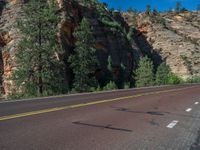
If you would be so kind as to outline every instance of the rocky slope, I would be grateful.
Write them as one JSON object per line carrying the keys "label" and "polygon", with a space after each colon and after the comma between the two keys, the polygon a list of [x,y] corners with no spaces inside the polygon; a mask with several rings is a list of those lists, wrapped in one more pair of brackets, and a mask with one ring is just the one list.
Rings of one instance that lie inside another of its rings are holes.
{"label": "rocky slope", "polygon": [[14,57],[14,53],[16,50],[17,42],[19,39],[16,27],[15,28],[16,18],[19,17],[22,12],[21,7],[21,1],[19,0],[10,0],[8,1],[0,1],[0,6],[1,4],[0,11],[0,53],[0,76],[1,92],[4,93],[9,94],[12,88],[13,82],[10,78],[13,70],[15,68]]}
{"label": "rocky slope", "polygon": [[[134,50],[128,41],[126,37],[125,30],[128,30],[128,26],[122,17],[120,13],[116,12],[110,12],[104,5],[99,3],[86,6],[82,5],[82,1],[66,0],[57,0],[58,5],[60,9],[61,22],[58,26],[60,30],[59,34],[60,43],[63,47],[65,49],[65,53],[62,57],[65,64],[65,84],[69,89],[72,83],[73,75],[71,70],[67,61],[69,55],[73,52],[75,41],[73,34],[74,30],[79,24],[83,17],[87,18],[91,24],[93,29],[96,40],[97,57],[100,62],[95,74],[101,86],[103,86],[109,81],[108,76],[113,76],[113,79],[120,84],[122,82],[120,77],[122,72],[121,66],[124,67],[123,71],[125,81],[132,81],[131,73],[136,64],[133,57]],[[6,95],[11,93],[12,89],[14,86],[13,82],[10,78],[14,69],[15,69],[14,55],[16,48],[17,42],[19,39],[19,33],[18,33],[15,25],[17,18],[22,15],[22,7],[24,4],[24,0],[10,0],[2,2],[1,12],[0,29],[0,49],[2,56],[0,57],[1,63],[1,82],[2,90]],[[110,72],[107,67],[109,55],[112,61],[112,69]]]}
{"label": "rocky slope", "polygon": [[[148,54],[153,52],[159,55],[161,59],[166,61],[166,62],[170,67],[172,71],[179,76],[185,79],[192,76],[196,75],[200,75],[200,17],[200,13],[194,12],[184,12],[179,14],[171,12],[172,13],[154,14],[147,15],[145,13],[137,15],[136,20],[132,20],[134,14],[130,13],[127,13],[123,15],[129,26],[133,26],[133,23],[136,22],[136,28],[143,34],[136,35],[136,39],[141,51]],[[149,42],[146,44],[142,42],[141,38],[144,38]]]}
{"label": "rocky slope", "polygon": [[[88,5],[84,5],[82,0],[77,1],[71,0],[57,0],[60,11],[61,20],[58,26],[60,30],[58,36],[59,40],[65,51],[65,54],[61,57],[65,63],[65,84],[67,88],[71,88],[73,78],[73,74],[67,61],[69,55],[73,53],[75,41],[73,34],[74,30],[79,24],[83,17],[88,19],[93,29],[96,42],[97,56],[99,63],[95,75],[102,87],[110,80],[110,76],[112,76],[113,80],[120,85],[124,82],[129,82],[133,83],[132,72],[136,67],[140,57],[144,55],[151,57],[156,67],[163,61],[166,61],[174,73],[185,79],[193,75],[200,75],[200,32],[199,34],[200,26],[200,14],[193,12],[188,12],[180,14],[168,13],[164,13],[160,15],[135,14],[131,13],[120,13],[116,11],[108,10],[105,5],[98,3],[89,3]],[[22,8],[24,4],[25,0],[0,0],[0,72],[1,70],[0,80],[1,90],[7,95],[11,92],[14,86],[13,82],[10,78],[16,65],[14,60],[15,52],[17,49],[17,42],[19,39],[19,34],[15,26],[16,20],[23,13]],[[112,66],[111,70],[108,70],[108,58],[111,58],[112,62]],[[133,28],[134,34],[127,38],[127,36]],[[124,79],[120,79],[122,75]]]}

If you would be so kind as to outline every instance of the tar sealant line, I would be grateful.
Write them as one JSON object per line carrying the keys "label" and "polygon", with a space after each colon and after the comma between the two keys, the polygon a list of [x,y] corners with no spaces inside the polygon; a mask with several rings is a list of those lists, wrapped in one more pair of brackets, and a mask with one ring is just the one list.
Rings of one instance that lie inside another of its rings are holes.
{"label": "tar sealant line", "polygon": [[174,128],[179,121],[175,120],[174,119],[171,123],[166,126],[166,127],[171,129]]}
{"label": "tar sealant line", "polygon": [[197,105],[200,103],[198,102],[193,103],[196,105]]}
{"label": "tar sealant line", "polygon": [[189,108],[184,111],[189,112],[192,110],[192,109],[193,108]]}

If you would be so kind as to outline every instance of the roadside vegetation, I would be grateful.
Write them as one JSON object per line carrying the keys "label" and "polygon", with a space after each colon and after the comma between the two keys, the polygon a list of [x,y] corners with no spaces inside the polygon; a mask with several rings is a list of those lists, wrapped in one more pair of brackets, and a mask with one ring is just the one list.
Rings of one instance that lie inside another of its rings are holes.
{"label": "roadside vegetation", "polygon": [[93,36],[92,31],[90,28],[90,24],[85,17],[83,19],[80,24],[76,29],[74,33],[74,36],[77,40],[75,45],[76,47],[74,50],[75,53],[69,57],[69,62],[74,73],[73,91],[82,92],[90,92],[92,88],[93,89],[97,87],[97,81],[94,75],[96,66],[97,67],[98,62],[96,56],[95,41]]}
{"label": "roadside vegetation", "polygon": [[59,56],[63,51],[58,43],[56,34],[57,32],[57,25],[60,19],[57,14],[57,7],[54,0],[50,0],[48,5],[48,3],[44,1],[40,1],[30,0],[26,5],[24,9],[24,14],[18,21],[17,26],[21,35],[21,39],[19,42],[15,56],[15,60],[17,65],[13,75],[12,79],[15,83],[15,88],[12,92],[12,96],[20,98],[21,97],[27,97],[46,96],[51,95],[60,94],[64,92],[63,79],[62,73],[63,63]]}
{"label": "roadside vegetation", "polygon": [[[142,56],[136,69],[132,71],[132,77],[135,83],[131,86],[130,82],[124,80],[125,68],[127,67],[122,63],[118,72],[120,77],[118,80],[114,80],[112,73],[113,71],[112,60],[110,56],[108,57],[107,74],[106,79],[102,79],[104,84],[100,83],[96,78],[97,70],[99,63],[96,55],[95,40],[93,33],[94,32],[89,20],[87,18],[83,18],[79,25],[76,28],[73,34],[74,38],[76,39],[74,51],[67,59],[67,63],[69,63],[70,69],[73,73],[73,80],[72,87],[69,89],[65,87],[64,80],[64,74],[65,60],[61,57],[64,53],[62,48],[57,39],[57,27],[60,20],[59,16],[59,12],[56,5],[53,0],[51,0],[49,4],[45,1],[35,2],[35,0],[31,0],[25,7],[23,17],[19,20],[17,26],[20,32],[21,36],[16,53],[16,63],[17,65],[12,78],[15,83],[15,88],[9,98],[21,98],[43,96],[47,96],[79,92],[90,92],[108,90],[112,90],[120,88],[126,89],[132,87],[142,87],[179,84],[186,83],[200,83],[200,77],[195,76],[185,81],[170,71],[170,67],[163,61],[156,69],[152,61],[148,56]],[[93,0],[90,5],[96,5],[99,16],[99,21],[105,26],[110,28],[114,35],[118,35],[122,36],[130,41],[133,37],[135,32],[135,28],[130,28],[128,34],[121,25],[106,14],[106,4],[100,6],[97,2]],[[157,10],[151,10],[151,6],[147,4],[146,14],[154,16],[155,21],[161,24],[165,25],[165,22],[159,14]],[[177,3],[175,13],[183,11],[180,3]],[[133,12],[137,14],[136,10],[129,9],[129,12]],[[84,1],[84,5],[87,6],[88,1]]]}
{"label": "roadside vegetation", "polygon": [[154,84],[154,77],[153,68],[154,70],[153,66],[153,62],[146,56],[142,58],[141,59],[139,63],[138,67],[135,72],[135,76],[134,77],[136,81],[136,87],[140,87],[153,86]]}

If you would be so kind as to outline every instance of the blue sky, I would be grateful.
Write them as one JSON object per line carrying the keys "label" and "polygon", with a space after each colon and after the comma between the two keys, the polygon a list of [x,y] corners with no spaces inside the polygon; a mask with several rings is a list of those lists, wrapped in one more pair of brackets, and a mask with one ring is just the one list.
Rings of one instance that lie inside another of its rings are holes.
{"label": "blue sky", "polygon": [[181,2],[182,6],[183,7],[190,10],[196,10],[198,4],[200,4],[200,0],[100,0],[98,1],[105,2],[109,5],[109,8],[112,8],[125,10],[130,7],[135,8],[141,11],[144,11],[146,7],[147,4],[150,4],[152,8],[155,8],[160,11],[168,10],[169,8],[174,9],[177,1]]}

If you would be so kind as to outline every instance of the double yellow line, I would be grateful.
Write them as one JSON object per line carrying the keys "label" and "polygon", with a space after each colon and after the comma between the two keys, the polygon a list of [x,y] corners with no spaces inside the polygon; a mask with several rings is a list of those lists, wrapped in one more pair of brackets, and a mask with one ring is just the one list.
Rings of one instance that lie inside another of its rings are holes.
{"label": "double yellow line", "polygon": [[146,93],[133,95],[132,96],[128,96],[120,97],[112,99],[103,100],[91,102],[78,104],[66,106],[57,107],[53,108],[46,109],[34,111],[22,113],[11,115],[4,116],[0,117],[0,121],[10,120],[11,119],[20,118],[24,117],[37,115],[47,113],[54,112],[62,110],[70,109],[74,108],[78,108],[87,106],[99,104],[111,102],[115,101],[124,100],[132,98],[135,98],[149,95],[153,95],[163,93],[171,92],[176,91],[180,91],[188,88],[182,88],[180,89],[176,89],[168,90],[153,92]]}

